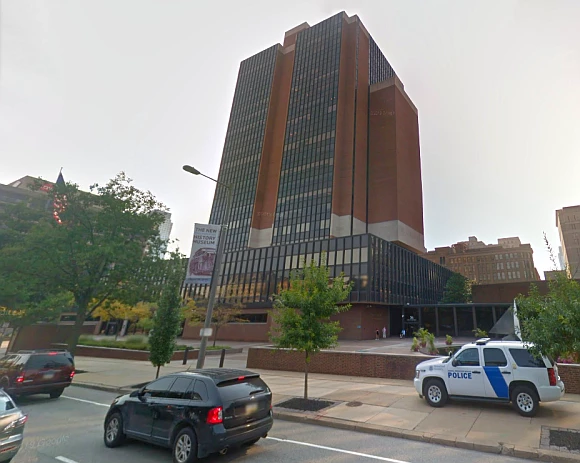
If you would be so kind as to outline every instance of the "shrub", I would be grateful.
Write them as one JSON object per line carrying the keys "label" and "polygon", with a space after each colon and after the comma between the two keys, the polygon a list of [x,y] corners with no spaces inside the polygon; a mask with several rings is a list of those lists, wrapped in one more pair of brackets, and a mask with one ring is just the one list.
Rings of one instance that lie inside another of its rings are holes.
{"label": "shrub", "polygon": [[430,354],[436,354],[437,352],[437,350],[435,346],[435,335],[431,333],[430,332],[427,336],[428,348]]}
{"label": "shrub", "polygon": [[445,341],[447,345],[452,345],[453,341],[453,339],[450,335],[446,335],[446,341]]}
{"label": "shrub", "polygon": [[476,329],[472,331],[474,332],[476,338],[481,339],[479,338],[484,338],[488,337],[488,333],[484,330],[482,330],[479,328]]}
{"label": "shrub", "polygon": [[419,345],[417,337],[414,337],[413,340],[412,344],[411,349],[413,352],[418,352],[419,350]]}

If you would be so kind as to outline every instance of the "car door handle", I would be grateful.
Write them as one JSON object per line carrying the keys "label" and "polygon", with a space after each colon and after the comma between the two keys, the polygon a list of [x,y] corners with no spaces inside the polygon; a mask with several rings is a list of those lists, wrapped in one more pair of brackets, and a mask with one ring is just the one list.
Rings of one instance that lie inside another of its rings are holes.
{"label": "car door handle", "polygon": [[512,373],[508,371],[502,371],[502,374],[506,375],[510,375]]}
{"label": "car door handle", "polygon": [[479,371],[472,371],[473,374],[481,374],[481,372]]}

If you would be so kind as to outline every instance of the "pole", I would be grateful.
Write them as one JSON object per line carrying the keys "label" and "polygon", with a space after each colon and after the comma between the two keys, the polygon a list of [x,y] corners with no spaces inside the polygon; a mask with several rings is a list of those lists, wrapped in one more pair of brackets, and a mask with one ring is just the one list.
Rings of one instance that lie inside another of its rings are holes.
{"label": "pole", "polygon": [[[210,292],[209,296],[206,316],[205,318],[204,329],[207,329],[211,327],[211,323],[214,303],[221,263],[222,256],[225,246],[227,235],[227,227],[229,223],[229,219],[232,200],[232,190],[229,185],[221,184],[227,188],[227,203],[223,221],[222,222],[214,266],[210,287]],[[202,336],[196,368],[199,369],[203,368],[205,359],[206,348],[208,340],[208,336]]]}

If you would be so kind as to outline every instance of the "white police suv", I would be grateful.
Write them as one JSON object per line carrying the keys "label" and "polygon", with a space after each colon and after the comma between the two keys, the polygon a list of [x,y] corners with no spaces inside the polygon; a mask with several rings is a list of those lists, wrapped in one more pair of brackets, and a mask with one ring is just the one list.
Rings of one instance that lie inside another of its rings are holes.
{"label": "white police suv", "polygon": [[420,397],[424,397],[432,407],[443,407],[448,399],[467,399],[506,402],[512,402],[513,406],[521,415],[529,417],[535,416],[540,402],[558,401],[564,395],[565,387],[558,375],[557,365],[551,358],[544,356],[540,359],[533,356],[521,341],[491,341],[488,337],[465,345],[452,356],[425,361],[417,365],[414,385]]}

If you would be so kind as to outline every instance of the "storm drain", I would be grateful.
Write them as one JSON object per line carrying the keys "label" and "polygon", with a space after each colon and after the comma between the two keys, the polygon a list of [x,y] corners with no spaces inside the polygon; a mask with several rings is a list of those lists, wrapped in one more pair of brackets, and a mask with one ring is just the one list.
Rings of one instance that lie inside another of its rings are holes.
{"label": "storm drain", "polygon": [[580,454],[580,429],[558,428],[542,426],[540,446],[541,448],[545,449],[568,452],[576,454]]}

